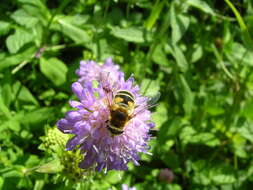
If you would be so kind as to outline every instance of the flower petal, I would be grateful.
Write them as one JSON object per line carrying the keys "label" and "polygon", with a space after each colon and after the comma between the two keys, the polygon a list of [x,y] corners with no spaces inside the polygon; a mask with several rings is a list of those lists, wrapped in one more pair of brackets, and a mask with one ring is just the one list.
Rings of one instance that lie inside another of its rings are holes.
{"label": "flower petal", "polygon": [[83,89],[82,85],[78,82],[74,82],[72,85],[72,90],[79,99],[82,99],[82,95]]}

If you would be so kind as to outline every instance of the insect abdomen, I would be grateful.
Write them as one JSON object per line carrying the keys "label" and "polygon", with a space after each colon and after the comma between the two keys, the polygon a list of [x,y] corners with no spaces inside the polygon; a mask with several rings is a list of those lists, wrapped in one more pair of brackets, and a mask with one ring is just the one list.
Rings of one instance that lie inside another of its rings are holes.
{"label": "insect abdomen", "polygon": [[112,126],[109,125],[107,128],[110,132],[111,134],[115,135],[119,135],[123,133],[124,131],[122,129],[116,128]]}

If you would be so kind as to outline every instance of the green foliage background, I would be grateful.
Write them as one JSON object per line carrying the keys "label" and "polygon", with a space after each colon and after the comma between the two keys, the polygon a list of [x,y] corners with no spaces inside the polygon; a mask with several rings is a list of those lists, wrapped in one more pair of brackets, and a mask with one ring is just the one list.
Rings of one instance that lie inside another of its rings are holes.
{"label": "green foliage background", "polygon": [[[246,190],[252,188],[253,182],[253,47],[252,39],[253,27],[253,2],[249,0],[170,0],[57,0],[53,1],[43,0],[9,0],[1,3],[0,10],[0,188],[5,190],[14,189],[121,189],[122,183],[141,189],[162,189],[179,190],[183,189],[210,190]],[[154,110],[153,118],[159,130],[157,138],[150,143],[153,156],[142,155],[141,166],[135,167],[130,164],[130,171],[122,172],[110,171],[108,175],[79,170],[76,165],[80,157],[79,152],[63,152],[66,136],[53,129],[57,120],[69,109],[68,100],[74,98],[70,89],[71,83],[76,80],[75,70],[79,67],[79,60],[93,59],[100,62],[111,56],[115,62],[121,66],[128,77],[132,72],[145,95],[153,95],[158,91],[162,92],[159,104]],[[169,168],[175,177],[169,184],[158,179],[158,175],[162,168]]]}

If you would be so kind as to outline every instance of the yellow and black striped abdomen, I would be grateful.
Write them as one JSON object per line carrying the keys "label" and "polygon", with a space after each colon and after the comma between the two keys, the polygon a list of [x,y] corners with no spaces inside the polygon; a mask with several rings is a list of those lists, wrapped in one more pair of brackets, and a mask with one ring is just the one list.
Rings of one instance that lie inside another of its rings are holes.
{"label": "yellow and black striped abdomen", "polygon": [[109,118],[107,128],[113,136],[119,135],[123,133],[124,132],[124,128],[127,123],[130,119],[133,112],[135,103],[133,94],[129,92],[124,90],[119,90],[113,98],[113,103],[110,107],[110,114]]}
{"label": "yellow and black striped abdomen", "polygon": [[127,107],[130,105],[128,104],[134,104],[134,97],[130,92],[123,90],[119,91],[118,91],[114,98],[116,104],[118,104],[122,106]]}

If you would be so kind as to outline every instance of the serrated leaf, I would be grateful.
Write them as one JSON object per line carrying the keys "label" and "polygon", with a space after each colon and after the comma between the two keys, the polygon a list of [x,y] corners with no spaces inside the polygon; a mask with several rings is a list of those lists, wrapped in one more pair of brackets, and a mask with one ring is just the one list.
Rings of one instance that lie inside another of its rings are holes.
{"label": "serrated leaf", "polygon": [[6,45],[8,49],[9,52],[13,54],[18,52],[20,49],[21,48],[26,44],[33,41],[33,35],[31,35],[31,33],[22,29],[17,29],[14,34],[10,35],[6,40]]}
{"label": "serrated leaf", "polygon": [[138,43],[142,43],[146,41],[145,35],[144,34],[144,30],[139,28],[126,28],[112,27],[111,30],[111,34],[117,38],[118,38],[122,39],[126,41]]}
{"label": "serrated leaf", "polygon": [[48,58],[41,57],[40,62],[40,69],[43,74],[57,86],[64,84],[66,81],[67,74],[67,70],[68,70],[66,65],[60,60],[56,58],[52,58],[46,59]]}

